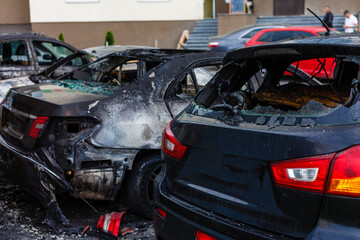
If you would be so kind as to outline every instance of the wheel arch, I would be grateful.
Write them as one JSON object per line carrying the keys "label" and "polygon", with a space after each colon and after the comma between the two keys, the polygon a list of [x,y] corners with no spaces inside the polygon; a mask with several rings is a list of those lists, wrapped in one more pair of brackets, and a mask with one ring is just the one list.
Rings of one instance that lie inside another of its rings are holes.
{"label": "wheel arch", "polygon": [[160,154],[161,152],[161,150],[159,149],[141,149],[136,155],[134,159],[131,164],[129,164],[128,170],[130,170],[131,171],[133,166],[141,159],[148,155],[153,154]]}

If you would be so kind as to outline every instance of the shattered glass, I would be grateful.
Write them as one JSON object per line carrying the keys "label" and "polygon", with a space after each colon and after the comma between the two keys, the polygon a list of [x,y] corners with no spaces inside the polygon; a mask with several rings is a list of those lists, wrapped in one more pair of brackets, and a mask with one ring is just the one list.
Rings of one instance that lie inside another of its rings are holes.
{"label": "shattered glass", "polygon": [[58,86],[64,87],[72,90],[76,90],[87,93],[98,94],[109,96],[112,95],[121,88],[120,86],[116,86],[107,84],[100,82],[90,82],[78,80],[57,80],[53,82],[52,83]]}
{"label": "shattered glass", "polygon": [[[186,109],[187,113],[217,120],[232,125],[239,125],[245,123],[250,123],[267,126],[271,129],[280,126],[290,126],[313,127],[317,125],[337,125],[353,123],[358,119],[355,109],[359,108],[359,102],[360,96],[358,88],[360,57],[351,55],[339,55],[314,58],[299,57],[298,54],[291,54],[294,56],[275,61],[264,58],[248,59],[230,62],[221,70],[215,76],[200,94],[196,97],[194,102]],[[295,64],[305,60],[307,65]],[[227,104],[228,108],[220,107]],[[328,58],[332,61],[324,61]],[[289,63],[292,68],[287,67]],[[259,71],[264,73],[259,75]],[[320,71],[324,73],[319,75]]]}

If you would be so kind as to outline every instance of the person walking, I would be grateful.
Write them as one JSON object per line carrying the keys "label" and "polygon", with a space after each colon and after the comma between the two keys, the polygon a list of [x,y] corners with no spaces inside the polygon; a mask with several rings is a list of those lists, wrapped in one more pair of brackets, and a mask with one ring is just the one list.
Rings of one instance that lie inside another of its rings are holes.
{"label": "person walking", "polygon": [[345,33],[354,33],[358,26],[358,20],[355,16],[351,14],[349,10],[346,10],[344,13],[345,20],[344,29],[345,29]]}
{"label": "person walking", "polygon": [[324,10],[325,12],[325,16],[323,20],[328,27],[332,28],[333,26],[333,13],[332,13],[329,5],[327,5]]}

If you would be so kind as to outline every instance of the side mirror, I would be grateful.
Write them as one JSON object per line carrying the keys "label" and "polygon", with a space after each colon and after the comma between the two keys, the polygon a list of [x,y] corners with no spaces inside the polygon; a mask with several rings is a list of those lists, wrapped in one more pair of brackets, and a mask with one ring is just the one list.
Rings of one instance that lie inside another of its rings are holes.
{"label": "side mirror", "polygon": [[44,54],[43,57],[44,60],[52,60],[52,58],[50,54]]}

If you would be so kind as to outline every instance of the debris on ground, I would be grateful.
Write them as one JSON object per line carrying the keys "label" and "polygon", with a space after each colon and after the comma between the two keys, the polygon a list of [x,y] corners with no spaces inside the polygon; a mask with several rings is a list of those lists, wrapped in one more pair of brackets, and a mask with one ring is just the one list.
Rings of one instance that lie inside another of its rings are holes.
{"label": "debris on ground", "polygon": [[[58,234],[52,233],[50,228],[42,223],[45,213],[40,204],[33,198],[24,192],[16,185],[8,182],[0,170],[0,217],[0,239],[18,240],[20,235],[22,240],[52,240],[50,239],[59,240],[90,239],[100,239],[94,233],[94,229],[90,226],[95,226],[99,216],[89,210],[89,207],[80,200],[67,195],[59,196],[58,200],[59,204],[68,218],[69,222],[73,226],[81,227],[82,230],[75,234],[67,234],[64,232]],[[133,240],[137,239],[146,240],[155,240],[152,221],[145,220],[134,214],[131,210],[127,210],[122,219],[118,239],[125,240]],[[107,212],[118,211],[115,207],[113,203],[104,201],[94,201],[93,203],[100,212]]]}

